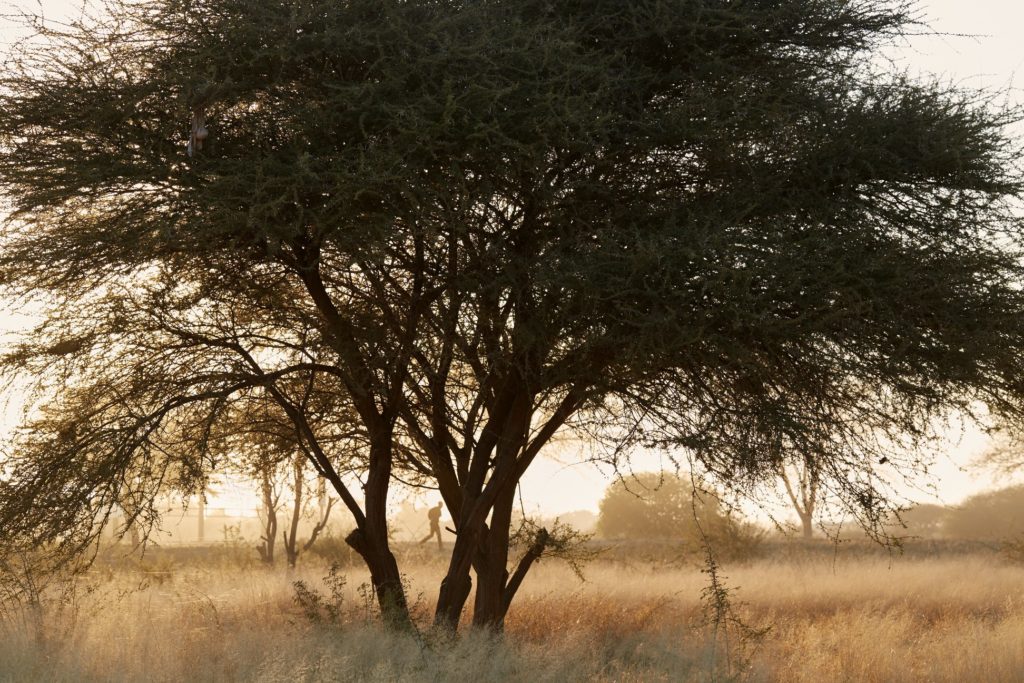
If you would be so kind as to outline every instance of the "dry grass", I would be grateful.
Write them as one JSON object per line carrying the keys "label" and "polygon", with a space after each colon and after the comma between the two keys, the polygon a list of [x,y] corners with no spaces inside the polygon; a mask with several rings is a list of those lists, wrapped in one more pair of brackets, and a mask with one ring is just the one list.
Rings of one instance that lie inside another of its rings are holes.
{"label": "dry grass", "polygon": [[[348,572],[341,624],[312,626],[295,603],[292,582],[298,578],[323,591],[323,566],[302,567],[294,574],[251,567],[187,568],[165,560],[145,567],[98,570],[73,601],[47,600],[38,610],[20,609],[0,621],[0,681],[325,681],[404,680],[419,681],[688,681],[739,679],[764,681],[1024,681],[1024,569],[985,555],[945,559],[873,558],[774,562],[765,560],[724,569],[738,616],[752,627],[773,627],[760,643],[742,643],[737,629],[712,630],[699,598],[708,578],[697,569],[623,566],[601,561],[592,564],[582,585],[564,566],[544,564],[530,577],[508,620],[508,637],[501,643],[473,633],[454,643],[429,633],[421,640],[384,634],[375,626],[358,585],[366,579],[356,568]],[[420,615],[425,619],[444,565],[428,554],[408,581]]]}

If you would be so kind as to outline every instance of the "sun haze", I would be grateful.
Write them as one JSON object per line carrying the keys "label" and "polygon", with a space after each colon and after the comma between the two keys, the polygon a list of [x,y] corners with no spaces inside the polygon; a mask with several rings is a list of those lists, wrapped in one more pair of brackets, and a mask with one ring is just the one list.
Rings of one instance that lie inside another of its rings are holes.
{"label": "sun haze", "polygon": [[41,0],[0,8],[0,480],[0,680],[744,681],[1019,681],[1024,667],[1024,101],[1018,86],[1024,6],[995,0],[227,0]]}

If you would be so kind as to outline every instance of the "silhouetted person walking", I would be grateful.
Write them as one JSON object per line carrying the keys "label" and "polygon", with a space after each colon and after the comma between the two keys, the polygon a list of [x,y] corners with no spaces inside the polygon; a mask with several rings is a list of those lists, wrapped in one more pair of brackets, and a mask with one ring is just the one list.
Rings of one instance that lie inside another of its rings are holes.
{"label": "silhouetted person walking", "polygon": [[430,533],[419,542],[421,544],[429,540],[436,534],[439,549],[443,549],[442,535],[440,525],[440,519],[443,502],[439,502],[436,506],[429,509],[427,514],[430,525]]}

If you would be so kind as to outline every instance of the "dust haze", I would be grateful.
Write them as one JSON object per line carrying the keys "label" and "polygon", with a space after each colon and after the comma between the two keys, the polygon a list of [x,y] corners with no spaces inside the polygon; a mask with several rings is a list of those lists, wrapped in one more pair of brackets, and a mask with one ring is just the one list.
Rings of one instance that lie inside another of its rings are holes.
{"label": "dust haze", "polygon": [[45,0],[0,6],[0,681],[1022,681],[1024,676],[1024,106],[1018,87],[1024,9],[999,0],[308,0]]}

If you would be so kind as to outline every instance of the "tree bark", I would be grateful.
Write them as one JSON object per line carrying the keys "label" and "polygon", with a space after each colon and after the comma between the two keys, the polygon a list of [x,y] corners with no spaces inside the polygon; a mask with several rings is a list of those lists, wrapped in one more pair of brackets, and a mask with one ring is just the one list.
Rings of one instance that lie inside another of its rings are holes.
{"label": "tree bark", "polygon": [[388,628],[405,631],[415,630],[410,614],[397,562],[389,546],[386,510],[388,486],[390,482],[392,463],[392,432],[385,430],[371,436],[370,457],[370,466],[365,487],[365,516],[360,525],[346,538],[346,542],[363,558],[371,574],[371,582],[376,595],[383,620]]}
{"label": "tree bark", "polygon": [[809,514],[801,514],[800,516],[802,527],[802,533],[803,539],[808,540],[813,538],[814,529],[813,528],[813,517]]}
{"label": "tree bark", "polygon": [[293,487],[294,495],[292,513],[290,524],[290,535],[288,530],[284,530],[284,547],[289,568],[294,569],[297,563],[297,557],[299,553],[297,534],[302,511],[304,483],[303,478],[302,455],[298,454],[293,461]]}
{"label": "tree bark", "polygon": [[277,501],[274,495],[270,473],[265,469],[260,473],[261,479],[261,485],[262,501],[266,517],[263,523],[264,534],[261,538],[262,543],[257,548],[264,563],[273,565],[275,558],[276,535],[278,526],[276,512]]}
{"label": "tree bark", "polygon": [[346,541],[363,559],[370,571],[372,585],[384,623],[390,629],[402,631],[411,631],[415,629],[411,617],[396,559],[387,544],[386,535],[383,541],[367,529],[356,529],[346,537]]}
{"label": "tree bark", "polygon": [[499,633],[503,630],[505,609],[504,604],[505,590],[509,575],[507,569],[512,507],[514,503],[515,482],[511,482],[498,496],[492,511],[491,522],[487,533],[481,540],[478,560],[475,565],[478,580],[474,604],[473,625]]}
{"label": "tree bark", "polygon": [[470,576],[470,569],[473,563],[474,555],[478,550],[476,541],[481,531],[460,525],[454,545],[448,571],[442,580],[435,610],[434,625],[453,632],[457,629],[462,612],[472,587],[472,580]]}

